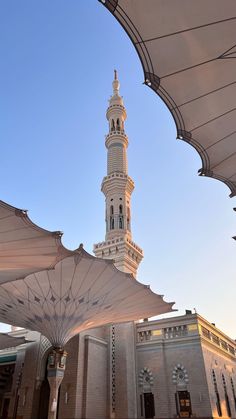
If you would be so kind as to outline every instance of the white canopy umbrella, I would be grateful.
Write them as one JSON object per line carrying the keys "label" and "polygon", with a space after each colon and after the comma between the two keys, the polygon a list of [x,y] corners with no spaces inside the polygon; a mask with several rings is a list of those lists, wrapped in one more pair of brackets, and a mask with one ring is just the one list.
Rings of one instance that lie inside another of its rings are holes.
{"label": "white canopy umbrella", "polygon": [[66,354],[64,350],[65,344],[74,336],[84,330],[111,323],[117,323],[129,321],[164,313],[171,311],[173,303],[164,302],[162,296],[153,293],[149,287],[136,281],[132,275],[121,272],[116,268],[111,260],[100,259],[86,253],[81,245],[76,251],[70,251],[63,247],[61,240],[61,233],[52,233],[42,229],[31,222],[27,215],[26,211],[19,210],[0,201],[0,321],[42,333],[50,342],[54,349],[49,356],[48,365],[48,379],[50,386],[49,418],[55,418],[58,394],[58,389],[64,375]]}
{"label": "white canopy umbrella", "polygon": [[152,292],[149,287],[136,281],[132,275],[121,272],[114,265],[112,261],[97,258],[85,252],[81,246],[72,256],[67,256],[56,264],[54,268],[45,270],[31,274],[22,279],[14,280],[0,284],[0,321],[40,332],[49,340],[54,349],[48,357],[48,379],[50,386],[50,397],[48,418],[55,419],[57,407],[58,390],[64,375],[66,354],[64,347],[66,342],[81,331],[107,324],[136,320],[172,311],[172,303],[164,302],[163,297]]}
{"label": "white canopy umbrella", "polygon": [[171,311],[173,303],[166,303],[161,296],[152,292],[149,287],[140,283],[130,274],[123,273],[116,268],[111,261],[97,258],[89,254],[81,246],[72,256],[67,257],[57,263],[54,269],[46,270],[29,275],[23,279],[8,282],[0,285],[0,321],[40,332],[49,339],[53,347],[63,348],[68,340],[75,335],[84,330],[111,323],[119,323],[153,316]]}
{"label": "white canopy umbrella", "polygon": [[224,182],[230,189],[232,197],[236,195],[236,45],[235,35],[236,31],[236,0],[199,0],[195,1],[179,0],[100,0],[121,24],[133,43],[139,56],[143,67],[145,83],[155,91],[163,100],[171,112],[176,124],[178,138],[184,140],[193,146],[199,153],[202,161],[202,167],[198,174],[215,178]]}
{"label": "white canopy umbrella", "polygon": [[26,210],[21,210],[0,201],[0,283],[7,282],[19,278],[23,278],[30,273],[53,267],[60,260],[66,256],[73,253],[63,246],[61,240],[62,232],[51,232],[41,228],[34,224],[29,218]]}

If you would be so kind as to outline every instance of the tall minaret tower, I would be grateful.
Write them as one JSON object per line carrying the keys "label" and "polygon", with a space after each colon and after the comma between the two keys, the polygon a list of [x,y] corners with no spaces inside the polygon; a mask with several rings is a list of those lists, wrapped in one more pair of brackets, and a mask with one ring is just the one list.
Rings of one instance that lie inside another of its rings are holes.
{"label": "tall minaret tower", "polygon": [[131,273],[136,277],[137,268],[143,257],[142,249],[137,246],[132,240],[131,229],[131,197],[134,187],[134,181],[128,176],[127,157],[128,138],[125,132],[124,123],[126,119],[126,112],[122,98],[119,94],[119,90],[120,84],[117,77],[117,73],[115,69],[113,84],[113,94],[110,99],[106,115],[109,125],[109,133],[107,134],[105,144],[108,151],[107,160],[107,173],[102,182],[101,189],[105,196],[106,204],[106,234],[105,241],[94,245],[94,252],[97,257],[109,259],[113,259],[117,268],[122,271]]}

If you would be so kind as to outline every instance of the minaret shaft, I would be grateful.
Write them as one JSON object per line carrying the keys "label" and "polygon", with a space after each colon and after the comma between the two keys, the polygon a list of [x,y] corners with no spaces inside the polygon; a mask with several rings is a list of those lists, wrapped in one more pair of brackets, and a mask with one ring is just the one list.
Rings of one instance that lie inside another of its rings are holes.
{"label": "minaret shaft", "polygon": [[125,128],[126,112],[122,98],[119,94],[119,81],[117,77],[117,73],[115,70],[115,75],[113,83],[113,94],[110,99],[106,115],[109,126],[109,133],[107,134],[105,143],[107,150],[107,176],[104,177],[101,188],[105,196],[106,206],[106,233],[105,242],[94,245],[94,252],[96,256],[104,258],[112,258],[117,268],[123,271],[132,273],[135,276],[139,264],[143,256],[142,250],[136,244],[132,242],[131,231],[131,195],[134,188],[134,182],[128,175],[127,152],[128,142],[128,138],[125,133]]}

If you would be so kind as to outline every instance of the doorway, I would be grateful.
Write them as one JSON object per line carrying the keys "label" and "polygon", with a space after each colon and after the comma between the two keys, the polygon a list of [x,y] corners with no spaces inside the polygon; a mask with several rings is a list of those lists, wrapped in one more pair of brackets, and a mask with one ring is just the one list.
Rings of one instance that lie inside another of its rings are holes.
{"label": "doorway", "polygon": [[1,419],[6,419],[8,418],[8,414],[10,402],[10,398],[5,398],[3,402],[3,406]]}
{"label": "doorway", "polygon": [[191,417],[192,412],[191,405],[190,393],[187,391],[178,391],[179,416],[182,417]]}
{"label": "doorway", "polygon": [[[38,419],[48,419],[49,402],[50,396],[50,387],[47,378],[45,378],[41,385],[40,394],[39,406],[38,413]],[[61,387],[59,387],[58,394],[57,413],[56,418],[58,419],[59,415],[60,392]]]}
{"label": "doorway", "polygon": [[46,377],[42,383],[40,390],[39,411],[38,409],[38,419],[47,419],[48,417],[49,401],[50,391],[50,387],[47,379]]}
{"label": "doorway", "polygon": [[153,393],[149,392],[150,393],[144,393],[144,409],[145,417],[146,419],[150,419],[154,418],[155,414],[154,396]]}

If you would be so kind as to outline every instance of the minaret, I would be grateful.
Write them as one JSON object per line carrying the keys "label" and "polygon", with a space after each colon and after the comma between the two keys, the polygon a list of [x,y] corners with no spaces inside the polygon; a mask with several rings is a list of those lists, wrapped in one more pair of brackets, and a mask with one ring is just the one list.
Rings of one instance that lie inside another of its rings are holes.
{"label": "minaret", "polygon": [[136,277],[137,268],[143,257],[142,249],[137,246],[132,240],[131,229],[131,197],[134,187],[134,182],[128,175],[127,156],[128,138],[125,132],[124,124],[127,116],[122,97],[119,94],[119,90],[120,84],[117,77],[117,73],[115,69],[113,84],[113,94],[110,99],[108,108],[106,114],[109,126],[109,132],[106,137],[105,144],[108,151],[107,158],[107,173],[102,182],[101,189],[105,196],[106,206],[106,232],[105,241],[94,245],[94,254],[98,257],[109,259],[113,259],[117,268],[122,271],[131,273]]}

